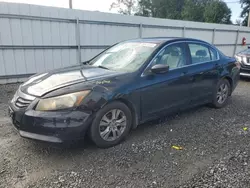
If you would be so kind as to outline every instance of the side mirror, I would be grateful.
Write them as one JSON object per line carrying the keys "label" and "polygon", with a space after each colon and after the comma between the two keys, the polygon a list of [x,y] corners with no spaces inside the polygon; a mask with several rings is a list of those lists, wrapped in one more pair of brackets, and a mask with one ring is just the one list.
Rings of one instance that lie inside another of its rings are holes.
{"label": "side mirror", "polygon": [[151,69],[151,73],[152,72],[156,74],[161,74],[165,73],[169,71],[169,66],[168,65],[160,64],[156,64],[158,65],[154,65]]}

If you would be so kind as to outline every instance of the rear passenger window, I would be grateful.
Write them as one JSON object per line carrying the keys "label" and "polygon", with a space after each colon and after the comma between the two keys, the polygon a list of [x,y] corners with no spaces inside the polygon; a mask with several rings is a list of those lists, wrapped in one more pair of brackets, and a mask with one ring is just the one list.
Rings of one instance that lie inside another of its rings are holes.
{"label": "rear passenger window", "polygon": [[207,46],[200,44],[188,44],[190,51],[192,60],[192,64],[194,64],[206,62],[211,61],[211,58],[209,48]]}
{"label": "rear passenger window", "polygon": [[210,48],[211,58],[212,62],[213,61],[218,59],[218,55],[216,50],[212,48]]}

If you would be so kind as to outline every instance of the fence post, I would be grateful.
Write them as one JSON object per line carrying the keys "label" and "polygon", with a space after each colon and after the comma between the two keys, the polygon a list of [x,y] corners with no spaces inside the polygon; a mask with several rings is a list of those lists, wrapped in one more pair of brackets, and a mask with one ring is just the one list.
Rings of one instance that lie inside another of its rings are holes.
{"label": "fence post", "polygon": [[183,27],[182,36],[185,37],[185,30],[186,30],[185,26]]}
{"label": "fence post", "polygon": [[76,18],[76,37],[77,51],[77,58],[80,65],[81,63],[81,43],[80,38],[81,40],[80,34],[81,36],[80,27],[79,18]]}
{"label": "fence post", "polygon": [[235,43],[234,52],[233,57],[235,55],[237,48],[239,35],[239,30],[237,30],[236,40]]}
{"label": "fence post", "polygon": [[142,38],[142,33],[143,27],[142,23],[140,23],[139,28],[139,38]]}
{"label": "fence post", "polygon": [[216,29],[214,27],[212,37],[212,44],[216,43],[215,42],[215,35]]}

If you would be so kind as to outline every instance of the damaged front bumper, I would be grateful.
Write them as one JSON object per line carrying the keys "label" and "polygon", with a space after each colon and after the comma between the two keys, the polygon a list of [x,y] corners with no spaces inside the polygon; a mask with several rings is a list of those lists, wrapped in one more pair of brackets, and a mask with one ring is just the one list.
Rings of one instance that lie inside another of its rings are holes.
{"label": "damaged front bumper", "polygon": [[55,143],[60,143],[68,141],[81,139],[84,138],[86,132],[88,128],[92,121],[91,114],[86,113],[79,110],[67,111],[42,112],[36,111],[32,109],[22,109],[18,108],[12,103],[10,103],[9,108],[9,114],[11,119],[14,126],[22,137],[43,141]]}

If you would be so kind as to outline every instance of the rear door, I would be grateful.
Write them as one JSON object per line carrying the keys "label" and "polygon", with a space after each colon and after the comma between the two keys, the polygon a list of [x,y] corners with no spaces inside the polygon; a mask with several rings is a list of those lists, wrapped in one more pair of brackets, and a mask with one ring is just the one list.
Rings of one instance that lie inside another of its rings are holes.
{"label": "rear door", "polygon": [[188,71],[190,75],[192,81],[191,96],[191,100],[193,104],[196,103],[202,103],[209,102],[212,98],[214,90],[219,78],[219,70],[218,72],[219,64],[219,55],[216,49],[215,49],[208,45],[204,43],[197,42],[187,42],[190,54],[191,64],[191,65]]}

